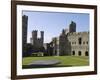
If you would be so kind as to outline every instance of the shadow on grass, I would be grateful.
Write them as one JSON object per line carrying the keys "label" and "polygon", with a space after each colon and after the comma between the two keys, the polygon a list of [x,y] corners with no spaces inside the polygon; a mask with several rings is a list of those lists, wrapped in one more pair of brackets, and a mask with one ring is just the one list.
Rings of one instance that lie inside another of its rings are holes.
{"label": "shadow on grass", "polygon": [[24,65],[23,64],[22,69],[26,69],[35,68],[48,68],[61,67],[72,67],[72,65],[44,65],[46,66],[42,65]]}

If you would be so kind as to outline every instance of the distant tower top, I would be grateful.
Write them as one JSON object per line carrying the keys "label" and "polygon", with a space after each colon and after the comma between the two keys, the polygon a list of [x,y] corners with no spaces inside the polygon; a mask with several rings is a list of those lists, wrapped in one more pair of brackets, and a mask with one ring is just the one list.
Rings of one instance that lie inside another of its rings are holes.
{"label": "distant tower top", "polygon": [[66,34],[65,29],[62,29],[62,31],[61,36],[65,36]]}
{"label": "distant tower top", "polygon": [[63,28],[62,33],[63,34],[65,34],[65,30]]}
{"label": "distant tower top", "polygon": [[36,45],[37,41],[37,30],[33,30],[32,33],[32,42],[33,40],[32,44],[35,45]]}
{"label": "distant tower top", "polygon": [[69,26],[69,32],[76,32],[76,23],[72,21],[71,20],[71,24]]}
{"label": "distant tower top", "polygon": [[33,30],[32,33],[32,37],[33,39],[37,39],[37,33],[38,31],[37,30]]}
{"label": "distant tower top", "polygon": [[41,31],[41,38],[43,44],[44,41],[44,31]]}

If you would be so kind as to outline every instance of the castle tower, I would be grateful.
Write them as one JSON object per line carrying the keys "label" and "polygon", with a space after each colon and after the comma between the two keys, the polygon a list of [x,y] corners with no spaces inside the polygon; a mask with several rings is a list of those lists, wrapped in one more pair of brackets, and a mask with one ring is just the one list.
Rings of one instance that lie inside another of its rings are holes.
{"label": "castle tower", "polygon": [[37,43],[37,30],[33,30],[32,33],[32,37],[33,45],[36,45]]}
{"label": "castle tower", "polygon": [[24,57],[26,55],[24,51],[27,41],[27,32],[28,20],[28,16],[24,15],[22,17],[22,52]]}
{"label": "castle tower", "polygon": [[70,25],[69,26],[69,32],[76,32],[76,23],[72,21]]}
{"label": "castle tower", "polygon": [[41,31],[41,44],[43,47],[44,39],[44,31]]}
{"label": "castle tower", "polygon": [[23,41],[23,44],[26,44],[27,42],[27,30],[28,20],[28,16],[24,15],[22,17],[22,35],[23,39],[22,37]]}
{"label": "castle tower", "polygon": [[65,30],[63,28],[62,33],[62,35],[65,35]]}

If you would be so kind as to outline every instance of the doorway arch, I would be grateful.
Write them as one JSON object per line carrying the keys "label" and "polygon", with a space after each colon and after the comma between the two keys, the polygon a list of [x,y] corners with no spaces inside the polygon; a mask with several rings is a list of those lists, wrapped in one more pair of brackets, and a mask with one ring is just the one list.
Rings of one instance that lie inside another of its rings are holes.
{"label": "doorway arch", "polygon": [[88,51],[86,51],[85,54],[85,56],[89,56]]}
{"label": "doorway arch", "polygon": [[79,50],[78,55],[81,56],[81,51],[80,52]]}

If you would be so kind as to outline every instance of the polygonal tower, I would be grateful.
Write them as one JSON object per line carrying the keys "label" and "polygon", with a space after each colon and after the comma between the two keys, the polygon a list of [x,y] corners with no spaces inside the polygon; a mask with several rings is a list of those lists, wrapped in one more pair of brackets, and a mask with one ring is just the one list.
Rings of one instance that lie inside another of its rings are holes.
{"label": "polygonal tower", "polygon": [[44,31],[41,31],[41,43],[43,47],[44,39]]}
{"label": "polygonal tower", "polygon": [[72,21],[70,25],[69,26],[69,32],[76,32],[76,23]]}
{"label": "polygonal tower", "polygon": [[26,55],[24,51],[25,47],[27,43],[27,32],[28,20],[28,16],[24,15],[22,17],[22,52],[24,57]]}
{"label": "polygonal tower", "polygon": [[33,30],[32,33],[32,37],[33,45],[36,45],[37,43],[37,30]]}
{"label": "polygonal tower", "polygon": [[22,17],[22,34],[23,44],[26,44],[27,42],[27,32],[28,20],[28,16],[24,15]]}

